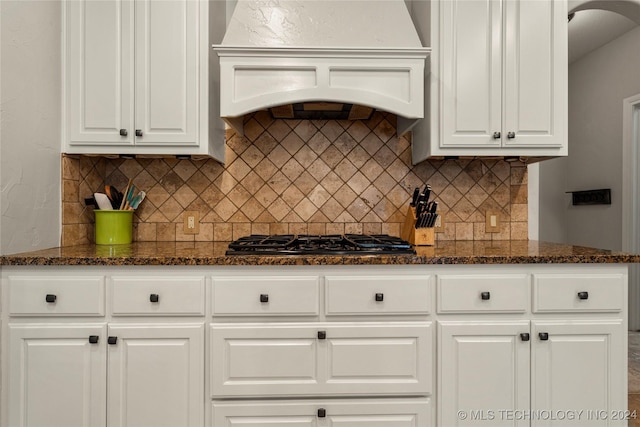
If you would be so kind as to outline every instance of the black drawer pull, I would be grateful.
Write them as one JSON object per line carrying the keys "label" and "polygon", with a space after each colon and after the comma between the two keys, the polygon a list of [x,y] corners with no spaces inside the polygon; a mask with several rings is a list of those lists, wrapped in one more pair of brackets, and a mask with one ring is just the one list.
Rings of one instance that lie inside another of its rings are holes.
{"label": "black drawer pull", "polygon": [[269,301],[269,295],[267,294],[260,294],[260,302],[263,303],[268,303]]}
{"label": "black drawer pull", "polygon": [[544,332],[540,332],[539,335],[540,340],[545,341],[549,339],[549,337],[548,333]]}
{"label": "black drawer pull", "polygon": [[317,338],[321,340],[327,339],[326,338],[327,334],[326,331],[318,331],[317,334]]}
{"label": "black drawer pull", "polygon": [[485,292],[481,292],[481,294],[480,295],[482,300],[490,300],[490,292],[486,291]]}
{"label": "black drawer pull", "polygon": [[322,408],[319,408],[317,412],[317,416],[318,418],[322,418],[326,417],[326,409]]}
{"label": "black drawer pull", "polygon": [[529,341],[530,339],[530,334],[528,333],[521,333],[520,336],[521,340],[524,341]]}
{"label": "black drawer pull", "polygon": [[97,344],[99,340],[99,336],[95,335],[91,335],[89,338],[89,343],[92,344]]}
{"label": "black drawer pull", "polygon": [[580,300],[586,300],[590,297],[589,296],[588,292],[584,291],[580,292],[579,291],[577,295]]}
{"label": "black drawer pull", "polygon": [[117,344],[117,337],[115,336],[109,336],[108,339],[108,343],[109,345],[113,345]]}
{"label": "black drawer pull", "polygon": [[47,294],[45,298],[46,302],[49,303],[55,303],[57,299],[57,296],[53,294]]}
{"label": "black drawer pull", "polygon": [[382,293],[376,293],[375,296],[375,301],[378,302],[382,302],[384,299],[384,294]]}
{"label": "black drawer pull", "polygon": [[159,301],[159,294],[150,294],[150,299],[149,297],[150,302],[154,303],[158,303]]}

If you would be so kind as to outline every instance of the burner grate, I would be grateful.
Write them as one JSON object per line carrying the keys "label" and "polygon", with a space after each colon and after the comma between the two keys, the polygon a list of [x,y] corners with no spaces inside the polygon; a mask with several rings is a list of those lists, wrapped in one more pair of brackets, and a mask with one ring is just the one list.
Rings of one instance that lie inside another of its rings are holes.
{"label": "burner grate", "polygon": [[251,235],[240,238],[230,243],[226,255],[300,255],[304,254],[317,255],[359,255],[382,254],[416,254],[409,243],[397,237],[386,235],[367,235],[347,234],[345,235]]}

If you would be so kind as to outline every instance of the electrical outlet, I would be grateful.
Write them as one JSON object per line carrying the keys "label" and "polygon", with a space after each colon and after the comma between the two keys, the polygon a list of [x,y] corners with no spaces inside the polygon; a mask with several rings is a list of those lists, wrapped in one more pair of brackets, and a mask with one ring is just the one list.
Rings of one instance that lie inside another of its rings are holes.
{"label": "electrical outlet", "polygon": [[501,228],[501,222],[500,213],[495,211],[487,211],[486,214],[485,233],[499,233]]}
{"label": "electrical outlet", "polygon": [[184,219],[184,226],[183,230],[184,234],[199,234],[199,211],[185,211],[183,219]]}

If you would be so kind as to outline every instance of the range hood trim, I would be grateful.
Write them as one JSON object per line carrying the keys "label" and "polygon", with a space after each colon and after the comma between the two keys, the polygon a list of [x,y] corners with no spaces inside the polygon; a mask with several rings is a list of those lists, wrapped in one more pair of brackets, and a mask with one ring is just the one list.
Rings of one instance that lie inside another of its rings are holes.
{"label": "range hood trim", "polygon": [[427,47],[419,48],[365,48],[351,47],[347,48],[343,47],[298,47],[294,46],[278,47],[242,46],[212,45],[213,48],[220,57],[239,56],[252,56],[283,57],[287,58],[292,57],[352,57],[356,56],[362,58],[419,58],[426,59],[429,55],[432,49]]}
{"label": "range hood trim", "polygon": [[242,116],[256,111],[287,104],[315,101],[321,101],[358,104],[393,113],[408,120],[418,120],[424,118],[424,75],[425,61],[432,49],[426,48],[387,49],[325,48],[213,46],[220,59],[221,84],[220,93],[220,115],[227,123],[242,135]]}

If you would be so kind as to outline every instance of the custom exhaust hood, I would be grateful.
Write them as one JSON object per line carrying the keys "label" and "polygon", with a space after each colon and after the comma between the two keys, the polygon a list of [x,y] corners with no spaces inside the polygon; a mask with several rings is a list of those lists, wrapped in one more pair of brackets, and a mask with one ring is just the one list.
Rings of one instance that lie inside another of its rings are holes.
{"label": "custom exhaust hood", "polygon": [[316,119],[367,119],[376,109],[398,114],[398,134],[406,133],[418,120],[424,118],[424,77],[425,61],[430,50],[422,45],[403,0],[238,0],[222,43],[213,47],[220,58],[220,116],[240,134],[243,135],[243,115],[268,108],[275,118]]}

